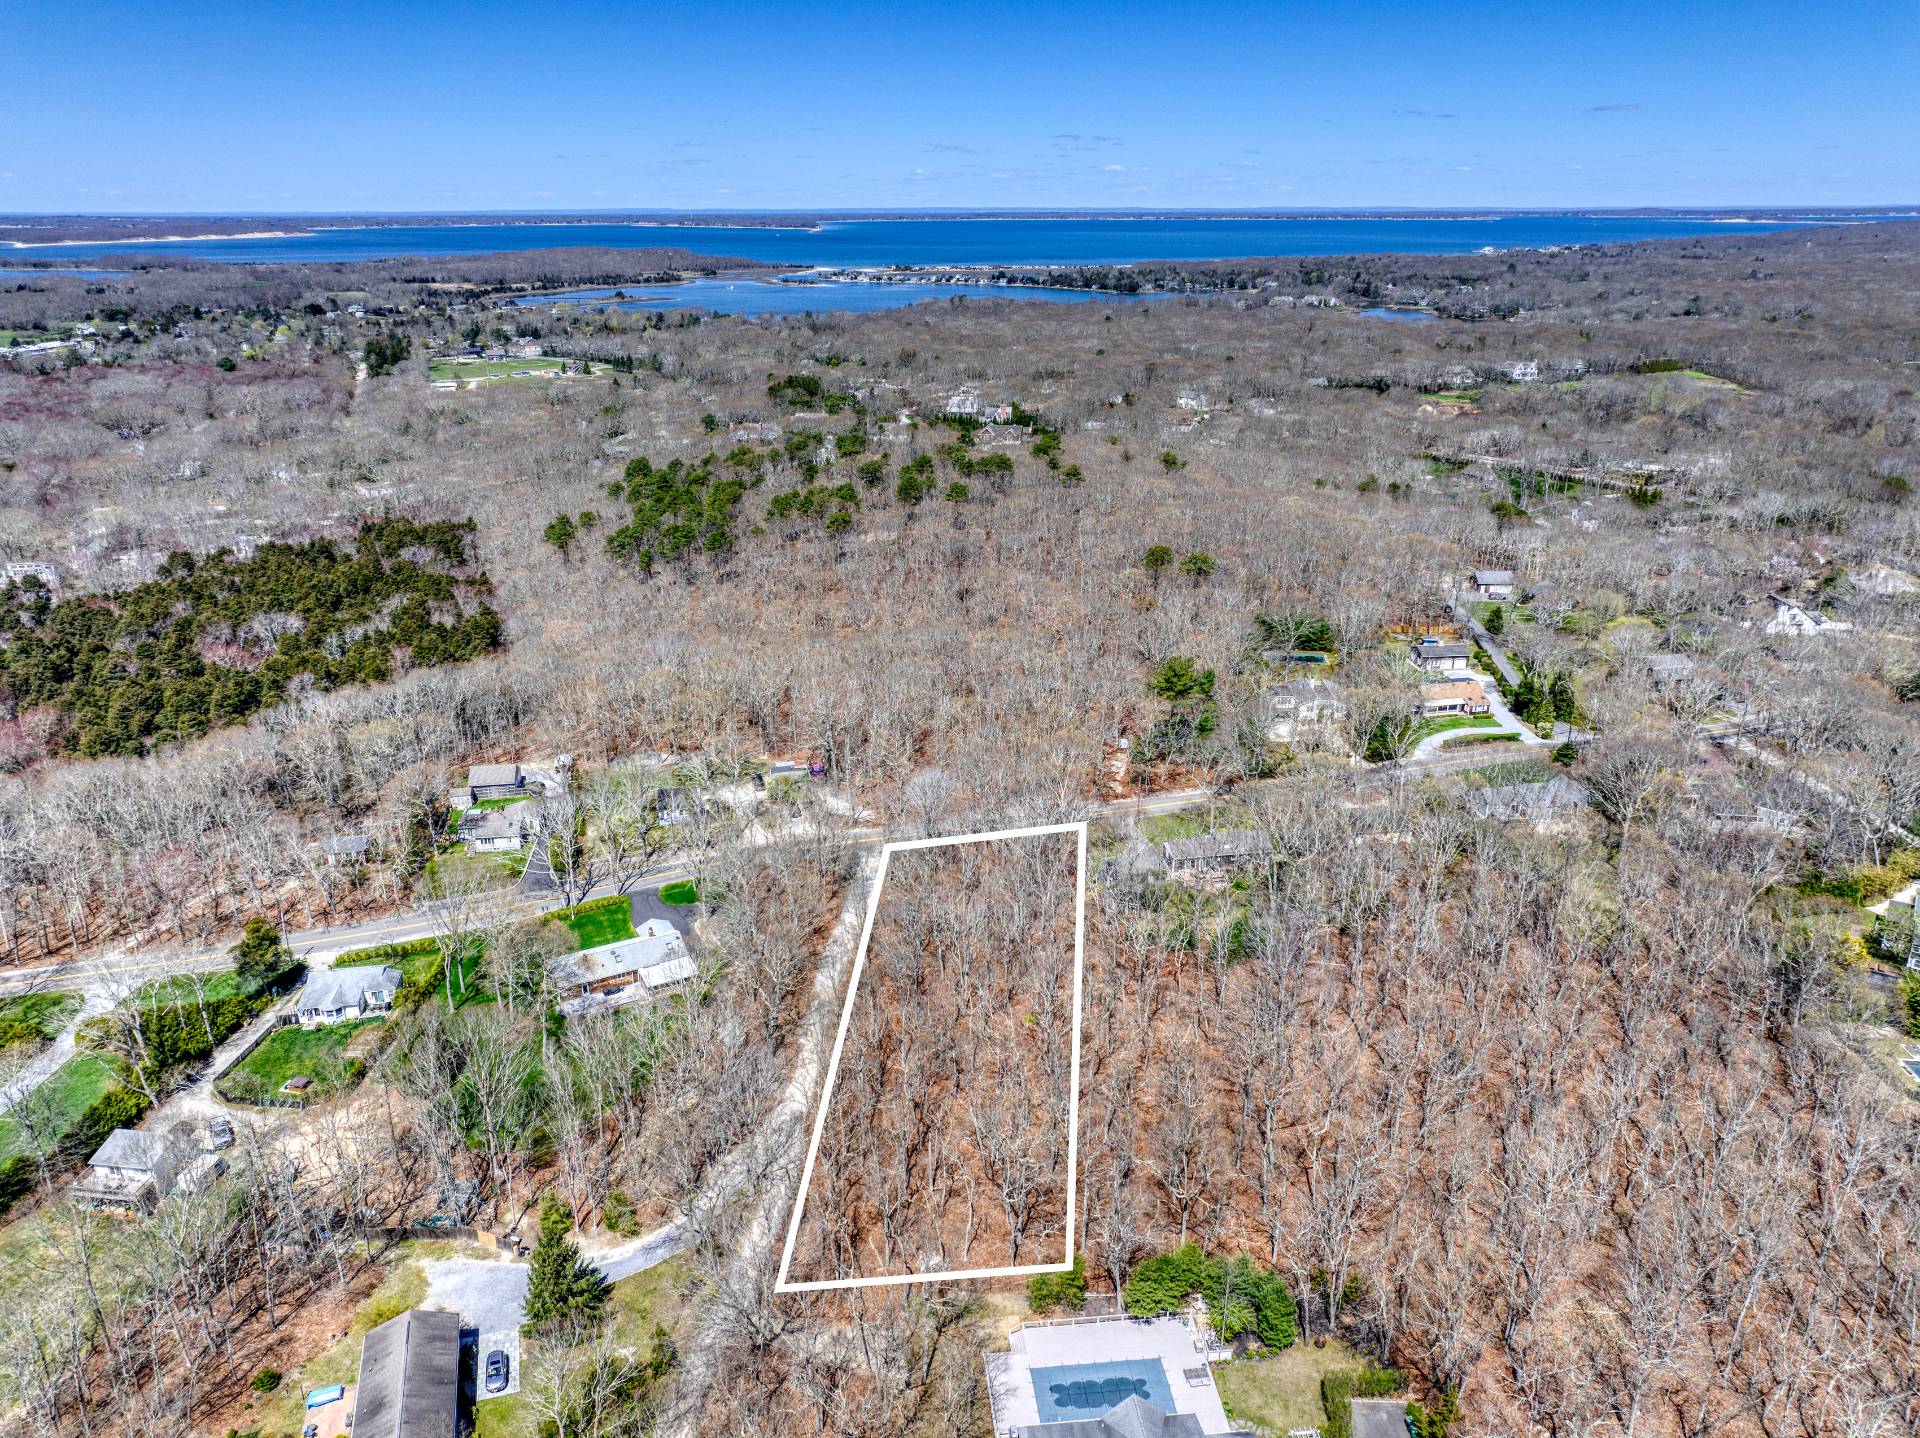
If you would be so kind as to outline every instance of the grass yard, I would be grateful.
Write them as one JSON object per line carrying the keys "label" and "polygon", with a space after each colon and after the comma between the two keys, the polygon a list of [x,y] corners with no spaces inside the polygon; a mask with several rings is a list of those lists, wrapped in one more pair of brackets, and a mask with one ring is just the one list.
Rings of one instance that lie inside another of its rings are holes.
{"label": "grass yard", "polygon": [[541,358],[495,360],[453,359],[429,360],[429,374],[432,381],[453,380],[460,382],[505,379],[521,376],[554,374],[565,369],[565,362],[559,359]]}
{"label": "grass yard", "polygon": [[1327,1420],[1320,1396],[1320,1381],[1326,1373],[1342,1369],[1360,1370],[1364,1365],[1361,1357],[1345,1344],[1330,1338],[1324,1348],[1301,1342],[1271,1357],[1241,1359],[1214,1365],[1214,1375],[1228,1416],[1242,1423],[1254,1423],[1273,1433],[1284,1434],[1295,1429],[1324,1428]]}
{"label": "grass yard", "polygon": [[[77,1055],[57,1068],[42,1086],[41,1092],[51,1095],[54,1101],[56,1131],[63,1136],[71,1129],[91,1105],[119,1083],[113,1068],[106,1060],[94,1055]],[[25,1134],[12,1119],[0,1119],[0,1158],[11,1156],[23,1142]]]}
{"label": "grass yard", "polygon": [[1460,734],[1452,736],[1442,741],[1440,747],[1449,752],[1455,752],[1478,745],[1505,743],[1520,743],[1521,736],[1510,731],[1496,734]]}
{"label": "grass yard", "polygon": [[335,1345],[297,1366],[286,1368],[282,1384],[272,1395],[259,1400],[255,1414],[262,1436],[300,1434],[305,1421],[304,1397],[307,1392],[336,1383],[349,1384],[356,1382],[362,1341],[368,1330],[424,1301],[428,1289],[420,1259],[428,1255],[422,1245],[406,1244],[401,1246],[381,1283],[357,1309],[345,1335]]}
{"label": "grass yard", "polygon": [[336,957],[329,967],[353,967],[377,964],[399,967],[405,981],[418,981],[424,978],[438,978],[442,971],[443,957],[438,943],[434,942],[422,952],[396,955],[384,948],[373,948],[347,951]]}
{"label": "grass yard", "polygon": [[463,848],[455,847],[436,855],[428,861],[422,875],[422,889],[427,880],[438,880],[450,888],[457,888],[470,880],[485,886],[506,887],[518,881],[524,871],[527,858],[526,850],[512,853],[495,853],[467,854]]}
{"label": "grass yard", "polygon": [[234,1074],[248,1073],[261,1082],[268,1094],[278,1094],[288,1079],[305,1074],[315,1081],[306,1096],[313,1097],[333,1092],[343,1085],[346,1050],[357,1033],[383,1021],[378,1017],[309,1029],[289,1025],[276,1030],[233,1070]]}
{"label": "grass yard", "polygon": [[1431,736],[1456,730],[1498,728],[1500,722],[1490,714],[1473,716],[1463,715],[1446,715],[1422,719],[1415,725],[1409,741],[1416,744]]}
{"label": "grass yard", "polygon": [[150,982],[136,992],[135,1002],[152,1001],[190,1003],[197,1002],[202,996],[210,1002],[240,995],[237,971],[229,969],[196,975],[180,974]]}
{"label": "grass yard", "polygon": [[0,1001],[0,1032],[14,1024],[21,1024],[39,1031],[44,1038],[51,1039],[56,1035],[68,1017],[80,1007],[81,995],[69,992],[51,991],[13,997]]}
{"label": "grass yard", "polygon": [[1523,622],[1530,623],[1537,622],[1537,616],[1530,607],[1509,601],[1473,600],[1467,602],[1467,607],[1479,623],[1486,624],[1489,614],[1496,606],[1504,609],[1506,623]]}
{"label": "grass yard", "polygon": [[1482,391],[1477,389],[1470,390],[1451,390],[1434,392],[1422,395],[1423,399],[1436,402],[1461,405],[1477,403]]}
{"label": "grass yard", "polygon": [[678,907],[689,906],[699,901],[699,892],[696,884],[689,880],[679,880],[662,886],[659,891],[660,900],[664,904]]}
{"label": "grass yard", "polygon": [[568,928],[581,948],[591,948],[635,937],[630,904],[624,903],[585,910],[563,910],[549,917],[548,922],[557,922]]}

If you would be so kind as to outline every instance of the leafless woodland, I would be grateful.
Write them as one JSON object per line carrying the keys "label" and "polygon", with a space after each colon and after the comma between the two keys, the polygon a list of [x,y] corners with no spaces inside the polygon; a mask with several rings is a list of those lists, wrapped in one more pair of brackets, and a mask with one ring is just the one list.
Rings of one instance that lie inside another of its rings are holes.
{"label": "leafless woodland", "polygon": [[[326,870],[311,842],[350,826],[393,846],[466,762],[567,750],[589,771],[636,756],[814,755],[888,833],[954,832],[1091,814],[1111,741],[1144,735],[1161,711],[1144,678],[1175,654],[1218,670],[1219,736],[1186,777],[1230,781],[1276,840],[1238,937],[1171,923],[1154,886],[1100,885],[1090,911],[1080,1225],[1097,1287],[1186,1235],[1267,1261],[1297,1286],[1309,1332],[1335,1328],[1403,1366],[1424,1392],[1458,1383],[1471,1434],[1896,1436],[1920,1426],[1917,1111],[1858,1038],[1886,1000],[1835,946],[1797,882],[1880,861],[1912,838],[1916,595],[1868,576],[1920,572],[1914,374],[1920,235],[1895,225],[1521,256],[1327,261],[1313,289],[1487,314],[1412,326],[1234,295],[1057,307],[990,299],[885,314],[750,321],[489,308],[492,277],[152,269],[120,283],[31,282],[0,293],[0,326],[93,319],[102,364],[27,359],[0,371],[0,553],[55,563],[74,592],[142,578],[168,550],[347,530],[363,514],[471,517],[508,629],[500,655],[367,688],[308,694],[243,726],[143,759],[48,759],[26,713],[0,716],[10,774],[0,801],[0,941],[20,963],[113,943],[200,945],[262,911],[292,926],[411,902],[397,873]],[[700,1203],[808,1057],[814,967],[857,884],[853,858],[823,837],[714,854],[713,985],[683,1023],[652,1037],[588,1025],[555,1038],[526,1010],[397,1034],[330,1166],[263,1154],[234,1180],[245,1202],[180,1233],[151,1224],[51,1256],[0,1357],[38,1426],[184,1432],[274,1344],[281,1281],[319,1293],[382,1261],[375,1227],[421,1211],[447,1177],[473,1180],[486,1218],[510,1218],[551,1185],[588,1225],[616,1190],[657,1218],[695,1212],[701,1237],[667,1432],[982,1433],[979,1291],[938,1289],[845,1302],[776,1299],[764,1211],[793,1193],[798,1155],[774,1157],[729,1203]],[[1259,752],[1253,616],[1324,614],[1356,691],[1392,684],[1373,656],[1387,626],[1434,616],[1445,586],[1480,565],[1559,591],[1561,612],[1507,636],[1515,655],[1573,676],[1599,738],[1574,765],[1597,813],[1551,834],[1472,823],[1439,785],[1385,785],[1339,761]],[[942,436],[882,421],[908,403],[930,415],[962,384],[1043,413],[1079,482],[1029,456],[958,503],[868,490],[844,533],[766,513],[803,475],[778,463],[742,503],[738,545],[643,574],[585,542],[563,555],[538,538],[556,512],[621,514],[606,492],[631,457],[696,459],[744,423],[866,431],[891,472]],[[635,359],[617,378],[433,392],[420,354],[471,328],[537,334],[551,352]],[[500,1050],[579,1051],[543,1114],[551,1151],[528,1152],[505,1113],[475,1148],[434,1098],[458,1081],[507,1105]],[[1783,830],[1704,823],[1688,787],[1706,766],[1791,816]],[[1763,634],[1768,592],[1824,604],[1856,628],[1814,641]],[[865,415],[799,419],[766,386],[792,372],[862,397]],[[1526,493],[1516,520],[1494,467],[1593,476],[1576,492]],[[389,377],[355,375],[365,337],[404,332],[416,353]],[[1756,732],[1703,766],[1699,732],[1733,705]],[[1657,690],[1649,661],[1676,651],[1701,661],[1697,683]],[[1150,544],[1214,557],[1205,576],[1142,567]],[[1712,378],[1634,370],[1667,359]]]}

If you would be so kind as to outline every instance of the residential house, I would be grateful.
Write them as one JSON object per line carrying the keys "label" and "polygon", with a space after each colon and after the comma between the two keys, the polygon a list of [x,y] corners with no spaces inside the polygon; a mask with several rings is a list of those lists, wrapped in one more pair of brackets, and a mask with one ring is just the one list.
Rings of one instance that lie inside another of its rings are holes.
{"label": "residential house", "polygon": [[311,973],[287,1022],[309,1027],[349,1022],[390,1009],[403,978],[402,971],[397,967],[367,964],[319,969]]}
{"label": "residential house", "polygon": [[1475,789],[1467,794],[1467,807],[1476,817],[1500,820],[1522,820],[1538,825],[1561,819],[1588,806],[1590,796],[1583,787],[1561,774],[1549,780]]}
{"label": "residential house", "polygon": [[1763,632],[1775,636],[1788,635],[1806,637],[1849,632],[1854,627],[1850,622],[1835,620],[1782,594],[1769,595],[1773,610],[1773,617],[1764,625]]}
{"label": "residential house", "polygon": [[981,402],[977,392],[963,390],[951,396],[946,402],[945,413],[952,416],[963,417],[978,417],[981,409]]}
{"label": "residential house", "polygon": [[370,849],[370,841],[367,836],[357,834],[334,835],[322,841],[319,847],[323,861],[329,867],[364,861]]}
{"label": "residential house", "polygon": [[662,787],[655,790],[656,823],[665,826],[680,826],[690,824],[706,813],[706,804],[699,794],[683,788]]}
{"label": "residential house", "polygon": [[352,1428],[354,1438],[452,1438],[460,1432],[460,1342],[462,1321],[459,1313],[411,1309],[371,1329],[363,1339]]}
{"label": "residential house", "polygon": [[511,356],[518,358],[537,358],[543,355],[542,342],[536,337],[520,337],[511,342],[509,349]]}
{"label": "residential house", "polygon": [[1011,1332],[1007,1352],[986,1354],[984,1359],[994,1434],[1026,1438],[1209,1438],[1240,1433],[1226,1413],[1208,1361],[1212,1350],[1209,1336],[1194,1318],[1174,1315],[1145,1319],[1124,1316],[1022,1324]]}
{"label": "residential house", "polygon": [[1492,705],[1480,680],[1460,679],[1428,683],[1420,686],[1418,700],[1419,712],[1422,718],[1483,715],[1491,712]]}
{"label": "residential house", "polygon": [[1440,676],[1463,677],[1469,674],[1471,666],[1472,647],[1464,642],[1446,642],[1430,637],[1423,637],[1412,641],[1409,647],[1410,656],[1414,664],[1427,673]]}
{"label": "residential house", "polygon": [[1263,829],[1246,829],[1217,832],[1170,841],[1162,846],[1162,853],[1169,873],[1177,877],[1207,879],[1223,878],[1235,872],[1260,866],[1271,860],[1273,851],[1270,837]]}
{"label": "residential house", "polygon": [[517,764],[487,764],[470,767],[466,786],[472,803],[493,799],[526,797],[529,792],[529,778]]}
{"label": "residential house", "polygon": [[640,927],[635,937],[565,955],[552,962],[549,973],[556,987],[570,995],[559,1004],[561,1012],[568,1015],[652,1000],[690,984],[697,976],[697,968],[679,931],[664,919],[650,918]]}
{"label": "residential house", "polygon": [[1687,798],[1695,818],[1708,828],[1722,832],[1765,830],[1778,833],[1790,832],[1798,825],[1794,815],[1786,810],[1759,802],[1758,798],[1732,779],[1715,775],[1689,781]]}
{"label": "residential house", "polygon": [[468,854],[517,852],[525,846],[530,836],[539,829],[538,805],[516,805],[505,809],[469,809],[462,816],[459,833]]}
{"label": "residential house", "polygon": [[1178,391],[1175,402],[1178,409],[1204,413],[1210,409],[1209,399],[1204,390],[1193,386],[1185,386]]}
{"label": "residential house", "polygon": [[1528,383],[1540,381],[1541,376],[1538,361],[1528,360],[1509,363],[1504,367],[1509,380],[1516,383]]}
{"label": "residential house", "polygon": [[1483,569],[1474,571],[1468,581],[1468,585],[1480,599],[1505,602],[1513,599],[1516,591],[1513,571],[1505,570]]}
{"label": "residential house", "polygon": [[1349,711],[1341,698],[1341,686],[1333,681],[1317,677],[1307,677],[1267,690],[1264,696],[1267,720],[1266,735],[1270,741],[1291,743],[1326,729],[1344,719]]}
{"label": "residential house", "polygon": [[149,1212],[172,1190],[179,1175],[195,1157],[193,1148],[172,1135],[123,1128],[114,1130],[89,1160],[89,1173],[75,1183],[70,1191],[75,1201],[93,1208],[108,1211]]}
{"label": "residential house", "polygon": [[0,567],[0,589],[10,588],[30,577],[38,581],[41,586],[57,595],[60,588],[59,572],[53,564],[40,562],[13,562]]}
{"label": "residential house", "polygon": [[1099,881],[1104,884],[1117,885],[1145,882],[1165,877],[1167,870],[1167,863],[1160,849],[1141,838],[1136,838],[1119,852],[1103,860],[1098,873]]}
{"label": "residential house", "polygon": [[1692,676],[1697,666],[1694,658],[1683,654],[1656,654],[1649,658],[1647,666],[1649,681],[1656,690],[1664,690],[1684,682]]}
{"label": "residential house", "polygon": [[1005,425],[1012,422],[1014,415],[1014,408],[1011,403],[1000,402],[982,409],[981,416],[990,423],[996,425]]}
{"label": "residential house", "polygon": [[779,424],[761,422],[737,424],[729,430],[729,438],[741,443],[756,444],[776,444],[782,440],[783,434]]}

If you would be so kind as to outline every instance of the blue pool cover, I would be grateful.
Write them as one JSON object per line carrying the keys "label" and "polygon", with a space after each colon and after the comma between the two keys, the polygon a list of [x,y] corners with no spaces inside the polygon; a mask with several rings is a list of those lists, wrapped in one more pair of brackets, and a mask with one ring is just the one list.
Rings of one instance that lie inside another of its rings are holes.
{"label": "blue pool cover", "polygon": [[1169,1414],[1176,1411],[1163,1366],[1158,1360],[1144,1360],[1085,1363],[1030,1370],[1040,1424],[1099,1416],[1129,1397],[1139,1396]]}

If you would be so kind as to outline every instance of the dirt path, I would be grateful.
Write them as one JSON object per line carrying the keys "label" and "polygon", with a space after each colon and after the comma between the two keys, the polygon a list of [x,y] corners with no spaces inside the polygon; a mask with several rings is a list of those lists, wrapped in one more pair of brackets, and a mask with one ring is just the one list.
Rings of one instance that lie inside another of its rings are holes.
{"label": "dirt path", "polygon": [[[760,1131],[721,1161],[694,1206],[694,1223],[712,1217],[735,1193],[752,1184],[751,1207],[725,1260],[719,1281],[728,1288],[752,1285],[756,1266],[770,1278],[777,1263],[783,1226],[794,1200],[809,1123],[822,1081],[829,1043],[841,1006],[840,989],[854,956],[879,863],[878,853],[868,853],[824,950],[798,1037],[796,1061],[789,1082]],[[711,1381],[715,1349],[724,1335],[726,1305],[711,1305],[712,1316],[693,1332],[682,1351],[676,1387],[684,1395],[702,1395]],[[658,1429],[661,1438],[696,1438],[691,1405],[682,1402]],[[640,1245],[655,1241],[669,1229],[636,1241]]]}

